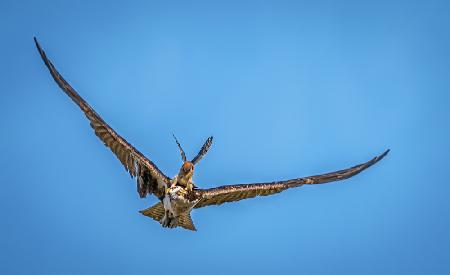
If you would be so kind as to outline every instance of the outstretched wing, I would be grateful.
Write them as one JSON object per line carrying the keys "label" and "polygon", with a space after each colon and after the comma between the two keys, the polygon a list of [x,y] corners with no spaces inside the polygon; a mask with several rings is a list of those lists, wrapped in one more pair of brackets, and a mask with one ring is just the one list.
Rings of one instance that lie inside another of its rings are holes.
{"label": "outstretched wing", "polygon": [[208,151],[210,148],[212,144],[213,138],[211,135],[205,142],[201,148],[198,154],[192,160],[192,162],[194,165],[198,163]]}
{"label": "outstretched wing", "polygon": [[268,183],[244,184],[222,186],[209,189],[198,189],[196,194],[201,198],[194,208],[198,208],[211,205],[219,205],[226,202],[232,202],[255,197],[258,196],[266,196],[281,192],[287,189],[301,186],[305,184],[319,184],[347,179],[359,173],[381,160],[389,151],[389,149],[382,154],[365,163],[346,169],[330,173],[295,179]]}
{"label": "outstretched wing", "polygon": [[159,170],[158,167],[113,130],[95,111],[69,84],[59,73],[43,51],[36,38],[34,38],[37,48],[42,58],[54,79],[59,86],[81,109],[90,121],[90,125],[94,129],[95,133],[103,142],[118,158],[132,177],[137,177],[137,187],[140,197],[146,197],[147,194],[154,194],[160,199],[163,195],[165,190],[164,185],[169,186],[170,179]]}

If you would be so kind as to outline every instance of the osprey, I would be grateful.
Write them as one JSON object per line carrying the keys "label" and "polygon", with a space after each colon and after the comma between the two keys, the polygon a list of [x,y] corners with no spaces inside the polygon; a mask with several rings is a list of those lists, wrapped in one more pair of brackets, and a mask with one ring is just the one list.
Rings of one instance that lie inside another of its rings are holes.
{"label": "osprey", "polygon": [[347,179],[359,173],[381,160],[389,151],[388,150],[367,162],[342,170],[334,172],[289,180],[261,183],[229,185],[206,189],[202,189],[195,186],[192,180],[195,166],[209,150],[212,144],[213,137],[208,138],[196,156],[191,161],[187,160],[186,156],[177,138],[173,136],[180,151],[183,163],[177,175],[172,179],[167,176],[151,161],[129,143],[107,124],[95,111],[69,84],[60,74],[48,58],[35,37],[34,39],[36,46],[44,62],[57,84],[79,107],[84,112],[96,134],[102,141],[117,157],[132,177],[137,179],[137,191],[140,197],[144,198],[148,195],[155,195],[160,202],[149,208],[139,212],[160,222],[163,227],[174,228],[180,226],[186,229],[196,231],[190,215],[191,210],[193,209],[251,198],[258,196],[266,196],[279,193],[290,188],[299,187],[305,184],[320,184]]}

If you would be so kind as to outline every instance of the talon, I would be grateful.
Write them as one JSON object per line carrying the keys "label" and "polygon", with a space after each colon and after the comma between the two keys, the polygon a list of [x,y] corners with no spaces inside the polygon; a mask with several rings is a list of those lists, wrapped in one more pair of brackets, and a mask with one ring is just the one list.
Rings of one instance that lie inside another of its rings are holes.
{"label": "talon", "polygon": [[175,217],[171,219],[169,223],[169,228],[176,228],[178,225],[178,218]]}
{"label": "talon", "polygon": [[187,183],[185,189],[187,190],[185,191],[191,192],[193,190],[194,186],[192,183]]}

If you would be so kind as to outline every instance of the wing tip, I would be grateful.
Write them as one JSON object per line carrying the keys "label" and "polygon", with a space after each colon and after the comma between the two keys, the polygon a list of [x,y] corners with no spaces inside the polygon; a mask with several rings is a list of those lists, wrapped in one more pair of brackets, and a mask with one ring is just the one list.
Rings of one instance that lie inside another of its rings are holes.
{"label": "wing tip", "polygon": [[35,43],[35,45],[42,59],[48,68],[50,69],[50,65],[49,62],[51,62],[47,59],[45,51],[43,50],[40,44],[35,36],[34,35],[33,39]]}
{"label": "wing tip", "polygon": [[366,169],[375,164],[384,158],[390,151],[390,149],[388,149],[381,154],[377,156],[365,163],[361,164],[356,167],[359,167],[360,169],[359,173],[360,172]]}
{"label": "wing tip", "polygon": [[42,52],[43,51],[40,45],[40,44],[35,36],[33,36],[33,39],[36,46],[39,52]]}
{"label": "wing tip", "polygon": [[388,149],[385,151],[380,155],[374,158],[375,161],[376,159],[376,163],[377,162],[385,157],[390,151],[390,149]]}

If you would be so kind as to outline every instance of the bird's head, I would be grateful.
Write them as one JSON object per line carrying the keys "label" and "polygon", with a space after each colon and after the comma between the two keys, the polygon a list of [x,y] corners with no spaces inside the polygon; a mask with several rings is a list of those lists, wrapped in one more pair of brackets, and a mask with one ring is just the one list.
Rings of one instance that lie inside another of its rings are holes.
{"label": "bird's head", "polygon": [[174,134],[173,136],[179,148],[180,152],[183,162],[183,164],[180,169],[178,176],[178,180],[181,182],[191,182],[194,172],[194,167],[207,152],[209,149],[212,143],[212,137],[209,137],[203,145],[196,157],[190,161],[187,160],[185,153],[180,144]]}
{"label": "bird's head", "polygon": [[189,179],[192,178],[194,171],[194,165],[193,163],[189,161],[185,161],[181,167],[179,172],[179,176],[185,178]]}

